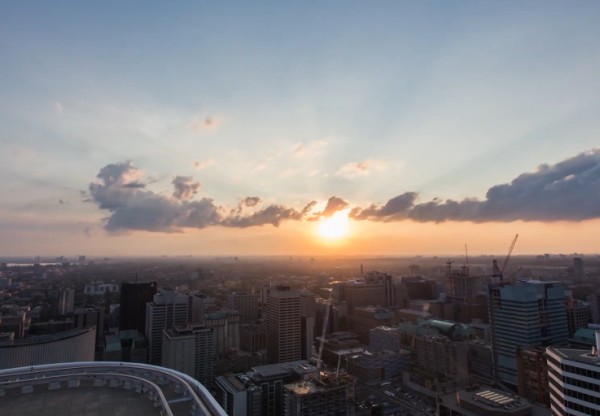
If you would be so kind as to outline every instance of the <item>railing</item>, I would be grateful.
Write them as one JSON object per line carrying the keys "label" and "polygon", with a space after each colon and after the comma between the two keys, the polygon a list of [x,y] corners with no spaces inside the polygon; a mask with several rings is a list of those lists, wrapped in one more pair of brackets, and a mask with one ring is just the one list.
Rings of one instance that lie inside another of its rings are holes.
{"label": "railing", "polygon": [[[226,414],[204,386],[190,376],[171,369],[146,364],[114,362],[74,362],[70,363],[51,364],[0,370],[0,389],[7,389],[30,385],[49,384],[53,382],[72,380],[101,380],[108,381],[113,380],[128,381],[134,386],[144,386],[144,392],[153,391],[155,395],[152,399],[160,406],[163,413],[169,416],[173,415],[168,401],[159,385],[172,383],[176,386],[176,390],[181,397],[170,402],[181,402],[183,397],[191,401],[191,414],[200,416],[207,415],[225,416]],[[156,378],[156,383],[152,380]]]}

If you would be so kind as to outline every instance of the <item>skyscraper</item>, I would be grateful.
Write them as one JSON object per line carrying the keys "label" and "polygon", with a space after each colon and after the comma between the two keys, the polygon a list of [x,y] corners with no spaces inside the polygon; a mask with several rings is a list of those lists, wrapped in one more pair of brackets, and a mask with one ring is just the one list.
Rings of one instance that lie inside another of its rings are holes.
{"label": "skyscraper", "polygon": [[258,307],[259,295],[256,293],[233,293],[228,296],[227,308],[238,312],[240,317],[240,324],[252,324],[256,322],[258,318]]}
{"label": "skyscraper", "polygon": [[292,290],[286,286],[279,286],[269,291],[267,302],[266,320],[267,362],[273,364],[300,360],[301,354],[301,329],[300,306],[300,292]]}
{"label": "skyscraper", "polygon": [[154,295],[152,302],[146,304],[146,329],[145,333],[148,340],[149,362],[155,365],[161,365],[162,355],[162,351],[163,329],[168,329],[180,326],[184,326],[188,324],[188,296],[184,295],[172,290],[166,289],[161,289],[160,292]]}
{"label": "skyscraper", "polygon": [[163,330],[162,366],[174,369],[189,375],[207,386],[212,385],[214,374],[214,333],[213,329],[199,324],[195,324],[189,326]]}
{"label": "skyscraper", "polygon": [[67,288],[59,292],[58,305],[58,315],[62,316],[67,315],[73,313],[74,305],[74,300],[75,290],[71,288]]}
{"label": "skyscraper", "polygon": [[490,321],[492,329],[492,343],[496,362],[497,376],[502,381],[513,386],[517,386],[517,370],[516,355],[518,347],[534,347],[539,346],[562,345],[568,341],[568,332],[565,302],[565,293],[561,285],[555,282],[528,281],[515,284],[495,284],[489,286],[489,305]]}
{"label": "skyscraper", "polygon": [[135,329],[144,334],[146,321],[146,303],[152,302],[153,298],[157,291],[157,286],[156,282],[146,282],[142,283],[121,283],[119,318],[119,330],[126,330]]}

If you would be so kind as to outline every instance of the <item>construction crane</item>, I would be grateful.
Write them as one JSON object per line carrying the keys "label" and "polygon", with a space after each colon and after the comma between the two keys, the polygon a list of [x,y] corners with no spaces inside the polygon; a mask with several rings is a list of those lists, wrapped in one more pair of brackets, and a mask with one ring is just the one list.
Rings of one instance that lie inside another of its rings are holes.
{"label": "construction crane", "polygon": [[493,272],[492,277],[498,277],[500,283],[503,283],[503,275],[507,265],[509,261],[519,235],[517,233],[511,243],[508,253],[505,258],[501,268],[498,265],[496,260],[493,260]]}
{"label": "construction crane", "polygon": [[326,303],[326,307],[325,314],[322,331],[320,342],[319,350],[318,350],[316,362],[317,366],[317,372],[320,380],[321,378],[322,355],[323,351],[325,338],[327,333],[327,329],[328,325],[331,306],[333,298],[333,291],[334,290],[330,291],[328,299]]}

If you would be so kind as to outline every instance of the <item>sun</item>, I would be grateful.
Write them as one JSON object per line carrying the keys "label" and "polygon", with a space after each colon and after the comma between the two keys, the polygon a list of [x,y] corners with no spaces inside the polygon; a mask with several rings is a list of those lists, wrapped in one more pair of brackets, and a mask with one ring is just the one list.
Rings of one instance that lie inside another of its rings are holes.
{"label": "sun", "polygon": [[323,238],[329,240],[338,240],[348,235],[349,231],[349,225],[348,210],[343,210],[335,213],[329,217],[321,218],[317,226],[317,233]]}

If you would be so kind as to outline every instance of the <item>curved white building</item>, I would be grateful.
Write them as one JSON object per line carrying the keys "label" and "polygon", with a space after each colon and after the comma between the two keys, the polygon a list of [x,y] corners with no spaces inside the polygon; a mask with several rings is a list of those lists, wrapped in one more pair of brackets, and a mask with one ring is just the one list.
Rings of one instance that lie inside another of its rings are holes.
{"label": "curved white building", "polygon": [[580,416],[600,416],[600,359],[596,347],[592,353],[588,350],[549,347],[545,350],[547,354],[548,374],[550,391],[551,409],[553,416],[565,415]]}
{"label": "curved white building", "polygon": [[113,362],[70,362],[64,363],[25,367],[4,370],[0,370],[0,409],[10,415],[51,414],[59,414],[63,416],[119,414],[125,416],[171,416],[180,415],[203,416],[225,416],[227,415],[203,385],[189,376],[171,369],[146,364]]}
{"label": "curved white building", "polygon": [[96,327],[83,329],[79,328],[54,334],[0,342],[0,369],[55,363],[78,361],[93,361],[94,357],[96,334]]}

